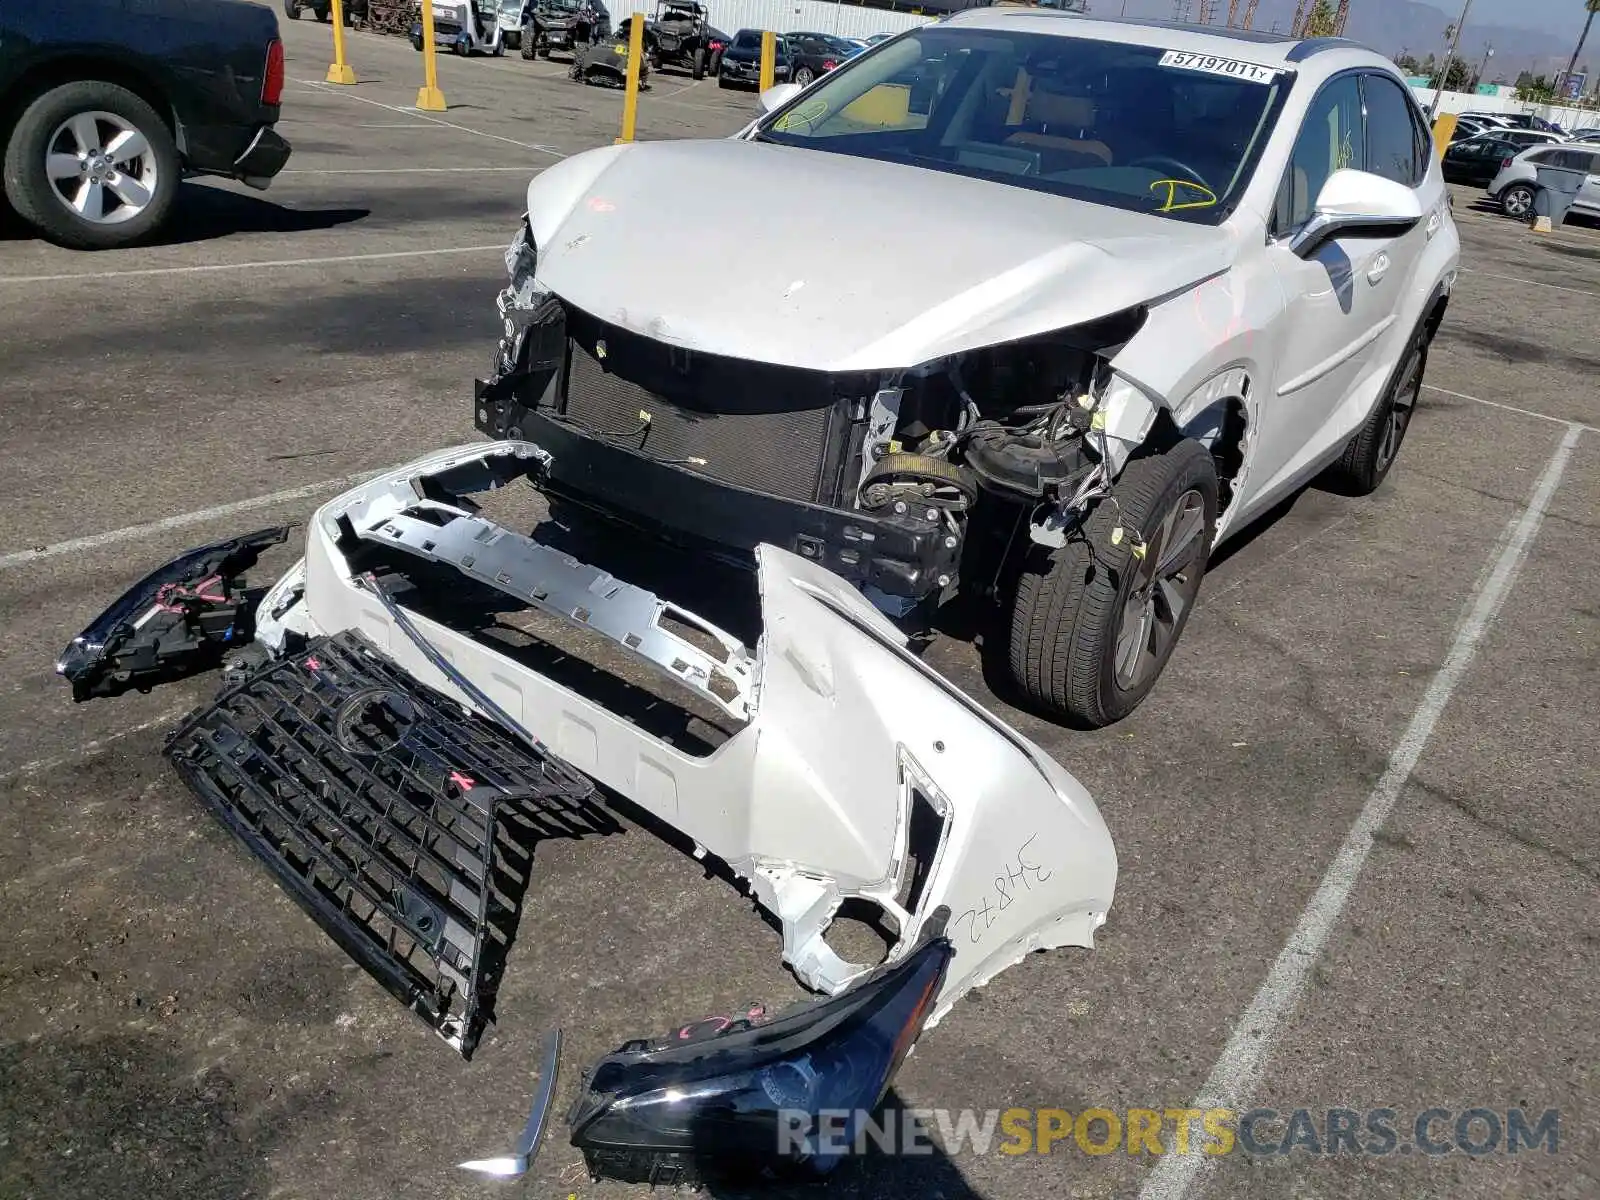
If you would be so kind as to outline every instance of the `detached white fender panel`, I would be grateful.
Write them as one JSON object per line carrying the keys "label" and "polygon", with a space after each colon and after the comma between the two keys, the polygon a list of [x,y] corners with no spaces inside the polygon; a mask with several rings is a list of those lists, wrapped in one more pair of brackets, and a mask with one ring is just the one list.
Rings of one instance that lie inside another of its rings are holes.
{"label": "detached white fender panel", "polygon": [[[807,985],[832,994],[876,964],[845,962],[823,937],[845,898],[877,904],[899,936],[889,960],[910,951],[925,920],[944,905],[955,955],[936,1005],[935,1022],[963,994],[1035,949],[1090,944],[1112,901],[1118,867],[1100,811],[1081,785],[1046,754],[908,652],[903,635],[847,583],[815,564],[772,546],[757,549],[764,632],[753,653],[707,623],[633,586],[438,498],[437,477],[453,468],[510,457],[535,468],[549,456],[529,442],[496,442],[447,450],[374,479],[323,505],[310,523],[304,562],[287,573],[260,606],[260,638],[280,646],[287,628],[310,635],[358,629],[419,680],[471,704],[398,627],[378,598],[357,584],[339,547],[341,519],[362,539],[447,566],[611,638],[663,674],[704,694],[704,662],[680,653],[661,636],[660,615],[689,616],[727,649],[719,704],[747,723],[707,756],[688,754],[467,634],[408,610],[410,622],[449,664],[566,761],[676,828],[731,866],[782,924],[784,958]],[[430,501],[418,485],[435,476]]]}

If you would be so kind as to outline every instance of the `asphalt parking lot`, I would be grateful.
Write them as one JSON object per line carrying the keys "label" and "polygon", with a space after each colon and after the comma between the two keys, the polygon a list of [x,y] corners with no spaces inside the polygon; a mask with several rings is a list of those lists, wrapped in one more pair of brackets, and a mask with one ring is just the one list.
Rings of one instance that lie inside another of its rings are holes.
{"label": "asphalt parking lot", "polygon": [[[494,297],[529,173],[616,135],[621,94],[566,81],[563,63],[440,59],[448,114],[414,112],[421,62],[402,39],[351,35],[358,88],[325,86],[327,26],[285,22],[290,81],[281,125],[295,156],[269,192],[194,183],[164,244],[91,256],[62,251],[8,228],[1,241],[0,434],[0,901],[12,915],[0,979],[0,1195],[22,1197],[462,1197],[507,1192],[451,1165],[506,1148],[525,1117],[538,1038],[553,1025],[567,1031],[560,1109],[576,1094],[578,1069],[619,1043],[751,1000],[796,997],[772,930],[727,885],[646,832],[542,844],[490,1035],[465,1065],[319,932],[180,785],[159,757],[162,726],[210,692],[210,680],[74,707],[51,662],[72,633],[137,576],[189,545],[304,516],[359,474],[473,437],[468,401],[495,337]],[[1600,518],[1600,230],[1579,225],[1539,238],[1457,192],[1465,268],[1399,466],[1376,496],[1361,501],[1310,490],[1215,564],[1180,649],[1153,699],[1124,724],[1087,736],[999,707],[1081,779],[1101,805],[1120,853],[1120,889],[1096,950],[1035,954],[963,1003],[921,1043],[895,1085],[900,1104],[950,1109],[1251,1107],[1398,1111],[1560,1110],[1556,1152],[1231,1155],[1207,1161],[1117,1153],[939,1154],[853,1163],[830,1185],[842,1196],[1071,1197],[1587,1197],[1600,1191],[1600,1041],[1591,1006],[1600,967],[1600,607],[1595,539]],[[667,74],[641,100],[640,137],[726,135],[754,113],[754,97]],[[523,1191],[536,1196],[621,1197],[634,1189],[589,1183],[558,1121]],[[938,668],[987,701],[977,649],[948,640],[929,651]],[[705,246],[685,269],[702,269],[727,248]]]}

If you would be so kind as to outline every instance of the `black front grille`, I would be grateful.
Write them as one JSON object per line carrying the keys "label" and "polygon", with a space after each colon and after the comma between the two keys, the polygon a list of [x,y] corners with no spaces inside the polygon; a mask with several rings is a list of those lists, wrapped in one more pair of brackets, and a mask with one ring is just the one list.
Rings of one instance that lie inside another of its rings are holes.
{"label": "black front grille", "polygon": [[533,751],[490,722],[464,713],[457,702],[413,680],[357,633],[311,640],[300,653],[267,665],[186,718],[168,740],[165,752],[187,784],[323,929],[389,990],[466,1057],[478,1042],[515,924],[515,913],[531,862],[526,829],[536,837],[573,837],[609,827],[592,802],[593,783],[557,759]]}
{"label": "black front grille", "polygon": [[837,392],[837,379],[829,374],[694,353],[610,327],[569,308],[567,322],[570,348],[567,370],[565,416],[617,444],[742,487],[793,500],[833,503],[841,463],[849,450],[852,410],[858,402]]}

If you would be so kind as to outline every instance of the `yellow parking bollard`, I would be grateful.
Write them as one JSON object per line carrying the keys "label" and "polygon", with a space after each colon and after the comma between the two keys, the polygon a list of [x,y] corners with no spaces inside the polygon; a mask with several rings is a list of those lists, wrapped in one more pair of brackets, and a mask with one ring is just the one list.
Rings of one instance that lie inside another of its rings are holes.
{"label": "yellow parking bollard", "polygon": [[343,0],[332,0],[332,20],[334,59],[326,74],[326,82],[331,84],[354,85],[358,82],[356,74],[347,60],[344,39]]}
{"label": "yellow parking bollard", "polygon": [[444,95],[438,85],[437,71],[436,40],[431,0],[423,0],[420,11],[422,29],[425,82],[423,87],[419,89],[416,107],[420,110],[440,112],[447,111],[447,105]]}
{"label": "yellow parking bollard", "polygon": [[1436,156],[1442,157],[1450,144],[1458,125],[1458,114],[1447,113],[1439,115],[1434,126],[1434,136]]}
{"label": "yellow parking bollard", "polygon": [[759,91],[764,92],[774,86],[775,78],[775,61],[776,35],[771,31],[764,31],[762,35],[759,82]]}
{"label": "yellow parking bollard", "polygon": [[614,144],[630,143],[634,140],[641,66],[644,54],[643,39],[646,18],[644,13],[636,12],[629,20],[629,37],[625,92],[620,133]]}

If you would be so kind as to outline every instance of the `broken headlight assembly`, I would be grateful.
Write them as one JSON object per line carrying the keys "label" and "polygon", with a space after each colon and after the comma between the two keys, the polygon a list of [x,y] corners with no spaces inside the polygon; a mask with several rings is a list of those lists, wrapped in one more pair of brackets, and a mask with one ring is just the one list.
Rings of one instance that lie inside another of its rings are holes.
{"label": "broken headlight assembly", "polygon": [[707,1179],[781,1173],[816,1177],[831,1170],[855,1141],[867,1116],[883,1102],[891,1081],[929,1016],[954,950],[942,932],[948,909],[931,916],[922,946],[897,962],[882,968],[832,999],[807,1005],[764,1024],[735,1021],[708,1036],[692,1037],[692,1026],[667,1041],[632,1041],[597,1063],[569,1117],[573,1144],[583,1151],[591,1175],[630,1182],[693,1184]]}

